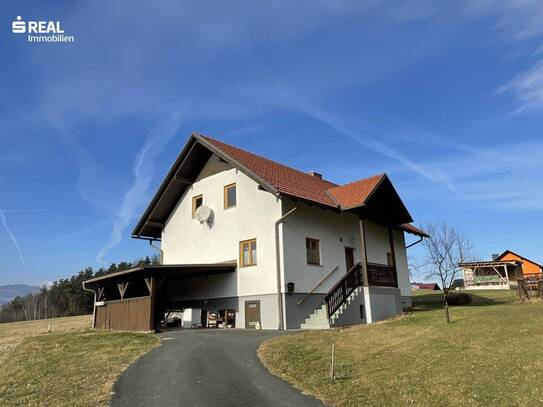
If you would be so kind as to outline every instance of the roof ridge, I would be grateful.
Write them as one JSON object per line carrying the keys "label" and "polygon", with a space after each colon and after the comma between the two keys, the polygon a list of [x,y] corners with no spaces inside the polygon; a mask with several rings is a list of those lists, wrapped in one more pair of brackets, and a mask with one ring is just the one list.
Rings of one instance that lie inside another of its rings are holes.
{"label": "roof ridge", "polygon": [[346,187],[360,182],[367,181],[371,179],[378,178],[382,178],[388,175],[385,173],[380,173],[371,176],[353,181],[349,182],[345,184],[340,184],[335,187],[329,189],[337,188]]}
{"label": "roof ridge", "polygon": [[321,181],[325,183],[333,185],[330,188],[341,186],[332,181],[322,178],[318,178],[308,173],[280,162],[263,156],[241,148],[223,141],[209,136],[198,132],[193,132],[193,136],[194,135],[201,137],[209,141],[214,142],[220,143],[229,147],[258,158],[287,168],[300,174],[311,178],[310,179]]}

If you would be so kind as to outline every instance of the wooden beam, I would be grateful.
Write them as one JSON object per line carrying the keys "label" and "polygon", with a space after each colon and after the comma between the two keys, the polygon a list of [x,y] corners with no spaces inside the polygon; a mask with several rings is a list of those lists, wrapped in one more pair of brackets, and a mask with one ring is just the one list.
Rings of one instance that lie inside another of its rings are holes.
{"label": "wooden beam", "polygon": [[186,178],[179,175],[175,175],[174,180],[176,182],[186,184],[191,184],[195,181],[192,181]]}
{"label": "wooden beam", "polygon": [[104,292],[104,288],[103,286],[98,288],[97,297],[97,301],[101,301],[102,299],[102,297]]}
{"label": "wooden beam", "polygon": [[144,280],[147,286],[150,296],[152,293],[152,283],[153,277],[148,277],[150,278],[144,278]]}
{"label": "wooden beam", "polygon": [[[150,279],[148,287],[150,292],[150,314],[149,329],[150,331],[154,331],[154,302],[156,289],[155,284],[155,278],[153,277],[148,278]],[[147,280],[146,278],[146,282],[147,284]]]}
{"label": "wooden beam", "polygon": [[391,253],[392,260],[392,264],[394,272],[395,287],[397,288],[398,286],[398,280],[396,262],[395,252],[394,245],[393,231],[390,227],[388,228],[389,234],[389,241]]}
{"label": "wooden beam", "polygon": [[121,300],[124,299],[124,295],[126,292],[129,282],[124,282],[126,283],[118,283],[117,286],[118,289],[120,294]]}
{"label": "wooden beam", "polygon": [[369,286],[368,277],[367,264],[367,260],[366,239],[365,232],[364,219],[360,219],[359,221],[360,241],[360,245],[361,249],[360,253],[362,273],[363,283],[364,286]]}
{"label": "wooden beam", "polygon": [[154,227],[160,227],[160,228],[164,227],[164,224],[160,222],[153,221],[149,221],[149,220],[145,222],[147,226],[148,225]]}
{"label": "wooden beam", "polygon": [[167,279],[167,276],[164,277],[158,281],[156,285],[155,290],[158,290],[164,283]]}

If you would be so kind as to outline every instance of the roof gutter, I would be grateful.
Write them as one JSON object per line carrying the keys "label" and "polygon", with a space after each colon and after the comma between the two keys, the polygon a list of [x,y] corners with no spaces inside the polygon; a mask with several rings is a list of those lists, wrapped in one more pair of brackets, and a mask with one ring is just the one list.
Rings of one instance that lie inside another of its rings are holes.
{"label": "roof gutter", "polygon": [[279,230],[279,226],[284,220],[298,209],[299,205],[300,204],[296,204],[296,206],[290,210],[275,222],[275,234],[276,256],[276,268],[277,286],[278,308],[278,315],[279,325],[278,330],[284,330],[285,328],[283,313],[283,301],[281,279],[281,264],[280,253]]}

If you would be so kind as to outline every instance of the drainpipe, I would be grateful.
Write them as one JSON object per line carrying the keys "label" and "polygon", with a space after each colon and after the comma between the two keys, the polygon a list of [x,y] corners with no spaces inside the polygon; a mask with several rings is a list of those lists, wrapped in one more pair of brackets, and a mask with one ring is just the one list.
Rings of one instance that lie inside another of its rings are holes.
{"label": "drainpipe", "polygon": [[94,295],[93,308],[93,323],[92,328],[95,328],[96,326],[96,291],[92,289],[87,288],[84,282],[82,283],[83,289],[84,290],[90,292],[92,292]]}
{"label": "drainpipe", "polygon": [[420,236],[419,240],[416,241],[410,244],[405,247],[407,249],[421,242],[422,242],[423,238],[424,237]]}
{"label": "drainpipe", "polygon": [[284,325],[283,310],[283,303],[281,281],[281,266],[280,253],[279,230],[279,225],[289,216],[298,209],[298,205],[290,210],[275,222],[275,233],[276,255],[276,268],[277,284],[278,304],[279,330],[285,329]]}

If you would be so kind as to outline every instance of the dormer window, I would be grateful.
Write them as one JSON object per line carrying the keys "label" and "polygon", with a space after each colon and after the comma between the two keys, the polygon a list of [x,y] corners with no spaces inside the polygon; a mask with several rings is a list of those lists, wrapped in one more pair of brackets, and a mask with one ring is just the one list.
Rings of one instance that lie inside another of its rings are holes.
{"label": "dormer window", "polygon": [[224,209],[226,209],[237,206],[236,205],[237,199],[237,194],[236,185],[237,184],[234,183],[227,185],[224,188]]}
{"label": "dormer window", "polygon": [[203,204],[203,195],[201,194],[193,197],[192,198],[192,217],[194,220],[196,211],[200,206],[204,205]]}

